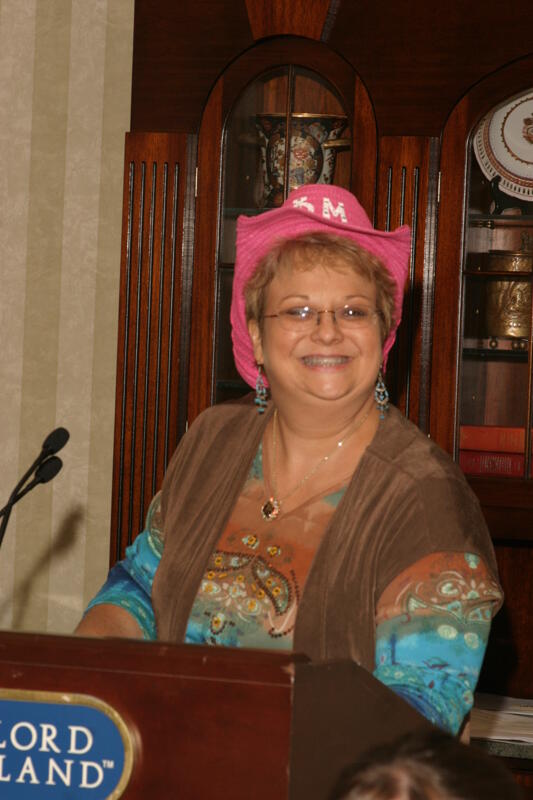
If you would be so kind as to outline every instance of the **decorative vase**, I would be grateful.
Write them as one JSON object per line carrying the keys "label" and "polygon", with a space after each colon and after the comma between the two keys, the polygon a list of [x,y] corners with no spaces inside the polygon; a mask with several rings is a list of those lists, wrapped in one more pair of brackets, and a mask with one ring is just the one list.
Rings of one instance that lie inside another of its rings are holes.
{"label": "decorative vase", "polygon": [[[516,280],[505,278],[501,280],[492,280],[487,282],[486,295],[486,324],[489,336],[518,337],[529,337],[531,325],[531,283],[529,279]],[[527,235],[523,250],[517,251],[492,250],[485,256],[486,270],[512,274],[514,272],[531,273],[533,269],[533,250],[524,248],[530,244]]]}
{"label": "decorative vase", "polygon": [[[347,118],[340,115],[295,113],[291,115],[291,124],[289,167],[289,190],[311,183],[319,183],[332,184],[336,159],[336,147],[349,143],[339,139],[347,125]],[[284,198],[286,135],[286,114],[259,114],[256,118],[256,125],[260,138],[260,175],[255,198],[259,208],[270,208],[282,205]]]}

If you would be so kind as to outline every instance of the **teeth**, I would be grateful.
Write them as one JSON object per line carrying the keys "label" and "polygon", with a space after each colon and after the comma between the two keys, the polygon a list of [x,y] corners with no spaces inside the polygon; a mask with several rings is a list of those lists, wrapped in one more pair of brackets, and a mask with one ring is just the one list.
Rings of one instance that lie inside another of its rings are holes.
{"label": "teeth", "polygon": [[310,366],[336,366],[345,363],[348,359],[347,357],[339,356],[335,357],[319,356],[309,356],[302,359],[305,365]]}

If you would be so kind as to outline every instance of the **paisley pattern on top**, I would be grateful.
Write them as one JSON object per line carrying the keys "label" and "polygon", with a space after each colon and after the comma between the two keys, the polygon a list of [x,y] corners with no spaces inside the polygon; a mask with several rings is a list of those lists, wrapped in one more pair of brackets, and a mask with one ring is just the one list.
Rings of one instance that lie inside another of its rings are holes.
{"label": "paisley pattern on top", "polygon": [[262,452],[260,447],[247,481],[229,521],[210,559],[191,611],[185,642],[194,643],[291,650],[294,627],[302,589],[328,523],[345,490],[337,485],[325,496],[317,496],[299,507],[270,521],[265,521],[260,514],[265,498],[265,490],[262,473]]}
{"label": "paisley pattern on top", "polygon": [[492,617],[502,603],[501,591],[485,564],[475,553],[432,553],[405,570],[392,581],[379,600],[376,612],[376,676],[436,724],[454,732],[458,731],[463,718],[472,706],[474,689],[477,682],[488,638]]}

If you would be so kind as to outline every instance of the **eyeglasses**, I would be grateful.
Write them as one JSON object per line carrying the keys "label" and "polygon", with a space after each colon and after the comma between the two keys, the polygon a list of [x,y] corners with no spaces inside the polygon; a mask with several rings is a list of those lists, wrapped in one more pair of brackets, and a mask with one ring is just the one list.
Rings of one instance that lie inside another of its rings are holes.
{"label": "eyeglasses", "polygon": [[335,322],[341,329],[346,330],[362,329],[368,327],[373,323],[375,318],[381,316],[381,312],[374,308],[362,305],[349,304],[331,309],[320,310],[307,306],[292,307],[273,314],[264,315],[264,318],[277,318],[284,330],[305,332],[311,330],[318,325],[322,314],[332,314]]}

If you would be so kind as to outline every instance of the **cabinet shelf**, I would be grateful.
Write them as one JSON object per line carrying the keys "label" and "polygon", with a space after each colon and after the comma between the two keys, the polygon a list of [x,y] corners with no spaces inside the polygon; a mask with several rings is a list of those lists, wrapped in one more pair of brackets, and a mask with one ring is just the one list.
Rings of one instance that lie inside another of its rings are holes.
{"label": "cabinet shelf", "polygon": [[475,227],[479,225],[490,228],[495,227],[520,227],[529,226],[533,227],[533,214],[507,215],[496,215],[476,213],[469,213],[467,222]]}
{"label": "cabinet shelf", "polygon": [[510,363],[527,363],[528,357],[527,351],[519,351],[475,348],[463,348],[463,357],[471,360],[501,362]]}
{"label": "cabinet shelf", "polygon": [[515,280],[519,278],[524,279],[531,279],[533,275],[532,271],[506,271],[484,270],[478,269],[474,270],[469,268],[463,271],[466,276],[486,278],[495,278],[511,280]]}
{"label": "cabinet shelf", "polygon": [[503,356],[506,358],[520,356],[527,360],[527,355],[529,348],[529,339],[524,337],[517,338],[501,337],[492,337],[477,338],[467,337],[463,340],[463,354],[468,355],[472,355],[483,354],[483,357]]}

